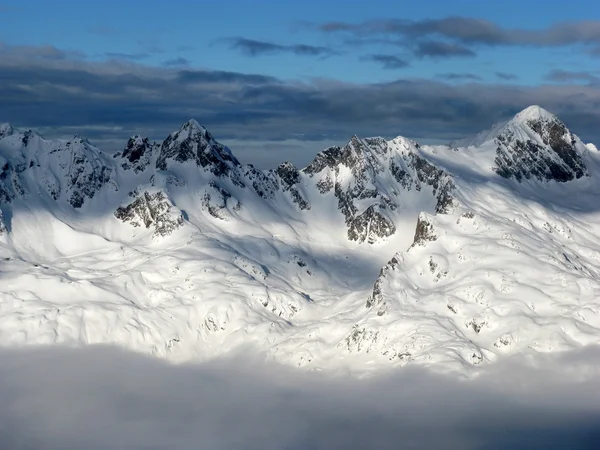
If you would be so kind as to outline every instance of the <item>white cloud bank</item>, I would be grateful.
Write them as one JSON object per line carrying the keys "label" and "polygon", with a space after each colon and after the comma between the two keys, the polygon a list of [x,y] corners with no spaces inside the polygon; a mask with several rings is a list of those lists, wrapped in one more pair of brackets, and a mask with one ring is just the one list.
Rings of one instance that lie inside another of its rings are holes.
{"label": "white cloud bank", "polygon": [[591,349],[555,356],[545,356],[533,361],[514,359],[489,369],[474,380],[458,380],[415,369],[394,371],[384,376],[361,380],[303,373],[258,363],[242,357],[200,365],[176,365],[107,347],[90,347],[78,350],[50,347],[22,350],[1,350],[0,358],[0,448],[8,450],[33,449],[89,450],[112,449],[262,449],[545,449],[597,449],[600,441],[600,349]]}

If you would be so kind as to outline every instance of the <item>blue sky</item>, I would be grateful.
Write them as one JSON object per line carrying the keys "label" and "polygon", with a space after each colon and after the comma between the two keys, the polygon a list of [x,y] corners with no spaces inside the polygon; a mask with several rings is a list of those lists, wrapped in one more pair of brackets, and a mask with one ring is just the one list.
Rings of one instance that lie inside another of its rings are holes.
{"label": "blue sky", "polygon": [[[445,139],[475,131],[487,120],[498,120],[534,101],[581,124],[582,136],[596,137],[590,128],[596,119],[575,111],[576,105],[564,102],[571,96],[595,102],[600,76],[600,3],[586,0],[571,3],[540,1],[437,1],[401,2],[389,0],[349,1],[330,0],[280,1],[271,0],[171,1],[106,0],[102,2],[21,0],[0,2],[0,47],[6,62],[11,57],[10,70],[36,65],[39,84],[45,74],[59,80],[62,60],[62,70],[82,69],[87,76],[117,67],[122,73],[128,63],[131,73],[147,70],[162,78],[184,71],[265,75],[276,79],[277,91],[261,97],[261,110],[257,112],[256,103],[245,114],[204,103],[198,111],[188,104],[170,118],[167,111],[177,110],[177,105],[160,105],[164,128],[158,125],[158,118],[118,123],[101,117],[110,117],[109,104],[102,104],[103,114],[90,114],[87,123],[69,119],[65,112],[63,125],[54,120],[37,120],[33,111],[21,105],[0,107],[0,120],[50,130],[90,130],[96,139],[108,140],[110,136],[92,130],[115,126],[128,133],[138,128],[161,135],[187,112],[223,132],[224,138],[236,141],[247,140],[264,123],[267,106],[274,113],[297,114],[303,130],[272,126],[280,132],[258,136],[255,142],[275,142],[309,135],[308,142],[338,140],[350,132],[387,135],[408,134],[415,138]],[[414,104],[402,105],[402,93],[372,105],[372,90],[392,86],[396,91],[400,83],[418,83],[415,89],[441,90],[446,106],[452,100],[458,111],[478,115],[471,130],[467,122],[443,124],[443,117],[420,110]],[[365,103],[365,109],[423,117],[412,129],[405,121],[387,121],[389,126],[369,126],[355,117],[343,128],[344,115],[335,118],[337,99],[330,96],[341,87]],[[292,105],[278,103],[298,94],[299,85],[313,95],[323,95],[305,112],[300,111],[297,97]],[[236,78],[237,101],[247,100],[249,89],[256,99],[256,88]],[[313,111],[325,100],[332,125],[329,130]],[[471,105],[477,99],[469,96],[470,91],[479,91],[478,98],[490,102],[484,107]],[[504,101],[503,91],[515,97],[512,105]],[[81,90],[95,89],[89,79]],[[219,90],[232,77],[219,79]],[[41,91],[37,91],[37,103],[41,103]],[[49,98],[47,82],[43,97]],[[51,116],[52,111],[42,111],[42,115]],[[123,96],[122,105],[131,106]],[[78,87],[81,80],[71,80]],[[233,131],[245,127],[244,133]]]}
{"label": "blue sky", "polygon": [[[545,74],[557,65],[575,66],[580,70],[598,70],[600,60],[587,57],[584,52],[573,51],[573,45],[558,48],[486,47],[478,49],[478,58],[427,58],[411,61],[411,67],[397,70],[384,70],[375,62],[360,61],[361,55],[373,52],[389,54],[400,53],[394,46],[378,44],[361,48],[349,48],[334,36],[316,32],[307,25],[334,21],[356,23],[369,19],[400,18],[409,20],[440,19],[453,16],[472,17],[490,20],[508,28],[542,29],[558,22],[600,19],[600,3],[589,0],[577,1],[573,7],[567,9],[564,2],[525,2],[439,1],[401,2],[390,0],[372,0],[365,2],[353,2],[334,0],[278,1],[270,0],[170,1],[150,0],[146,1],[108,0],[101,2],[80,2],[73,0],[24,0],[4,3],[5,16],[0,33],[0,38],[4,43],[34,45],[49,44],[65,50],[83,51],[92,58],[102,58],[110,54],[129,55],[147,64],[156,65],[178,58],[185,58],[194,67],[249,73],[263,73],[286,79],[325,77],[358,83],[392,80],[399,76],[418,77],[435,77],[447,73],[477,72],[485,81],[498,81],[495,72],[515,73],[522,83],[532,84],[541,82]],[[286,45],[301,44],[330,47],[339,51],[341,55],[320,59],[284,54],[249,57],[229,48],[223,40],[232,36]]]}

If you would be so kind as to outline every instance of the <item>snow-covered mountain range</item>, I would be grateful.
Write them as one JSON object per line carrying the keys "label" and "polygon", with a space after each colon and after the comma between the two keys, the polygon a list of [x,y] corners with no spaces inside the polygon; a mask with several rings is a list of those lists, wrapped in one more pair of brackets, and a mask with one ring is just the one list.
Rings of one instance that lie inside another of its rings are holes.
{"label": "snow-covered mountain range", "polygon": [[403,137],[393,139],[352,137],[345,146],[325,149],[303,170],[286,163],[266,172],[244,164],[193,119],[158,144],[139,136],[131,137],[121,152],[109,155],[79,136],[69,140],[47,140],[32,131],[19,131],[7,124],[0,126],[0,345],[112,343],[176,360],[204,359],[247,348],[286,363],[318,369],[342,368],[360,372],[414,363],[432,365],[443,370],[467,371],[515,352],[556,351],[600,342],[600,154],[592,144],[586,145],[555,116],[535,105],[476,137],[444,146],[424,146]]}

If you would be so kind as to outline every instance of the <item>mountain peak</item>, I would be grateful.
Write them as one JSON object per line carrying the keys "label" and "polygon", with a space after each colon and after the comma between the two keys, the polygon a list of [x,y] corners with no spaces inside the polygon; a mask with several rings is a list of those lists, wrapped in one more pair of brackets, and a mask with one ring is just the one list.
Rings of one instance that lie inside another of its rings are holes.
{"label": "mountain peak", "polygon": [[211,142],[215,140],[206,127],[199,124],[199,122],[194,119],[190,119],[181,126],[179,130],[171,134],[176,138],[177,141],[181,141],[189,138],[195,141],[204,140]]}
{"label": "mountain peak", "polygon": [[15,132],[13,128],[9,123],[0,123],[0,138],[11,135]]}
{"label": "mountain peak", "polygon": [[501,131],[496,137],[494,142],[498,145],[495,158],[496,172],[504,177],[509,178],[515,177],[519,182],[523,179],[536,179],[542,181],[554,181],[565,182],[580,178],[587,174],[587,168],[582,158],[582,154],[586,149],[585,145],[554,115],[535,104],[527,108],[516,115]]}
{"label": "mountain peak", "polygon": [[230,172],[231,167],[240,165],[239,161],[235,158],[229,149],[225,146],[216,141],[207,129],[199,124],[196,120],[192,119],[183,124],[179,130],[170,134],[161,146],[161,151],[156,163],[156,167],[162,170],[166,170],[167,166],[167,160],[172,159],[178,162],[185,162],[189,160],[194,160],[198,166],[207,167],[216,175],[221,176]]}
{"label": "mountain peak", "polygon": [[199,124],[199,122],[194,119],[190,119],[181,126],[180,131],[198,131],[202,133],[206,133],[207,129],[203,126]]}
{"label": "mountain peak", "polygon": [[556,120],[557,118],[556,116],[543,108],[537,105],[531,105],[515,115],[513,119],[514,122],[527,122],[533,120],[538,120],[542,119],[547,121]]}

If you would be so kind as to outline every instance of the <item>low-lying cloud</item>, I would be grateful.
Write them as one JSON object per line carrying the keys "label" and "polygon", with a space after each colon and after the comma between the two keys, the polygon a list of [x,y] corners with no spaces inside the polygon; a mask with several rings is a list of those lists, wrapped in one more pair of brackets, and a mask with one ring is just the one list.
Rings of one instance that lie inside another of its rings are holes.
{"label": "low-lying cloud", "polygon": [[383,376],[360,380],[342,376],[333,377],[305,373],[257,362],[241,356],[213,363],[170,365],[165,362],[107,347],[90,347],[77,350],[52,347],[23,350],[1,350],[0,355],[0,449],[14,450],[29,449],[94,450],[118,448],[187,450],[192,449],[298,449],[493,449],[595,449],[600,438],[600,386],[597,348],[565,355],[541,357],[536,368],[520,360],[509,361],[486,371],[474,380],[463,380],[430,373],[422,369],[401,369]]}

